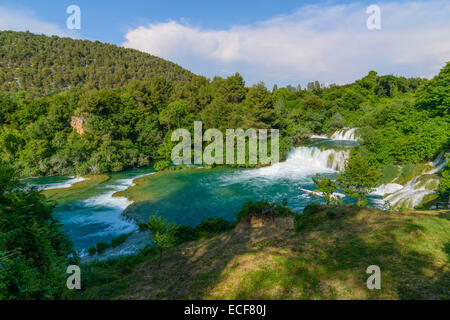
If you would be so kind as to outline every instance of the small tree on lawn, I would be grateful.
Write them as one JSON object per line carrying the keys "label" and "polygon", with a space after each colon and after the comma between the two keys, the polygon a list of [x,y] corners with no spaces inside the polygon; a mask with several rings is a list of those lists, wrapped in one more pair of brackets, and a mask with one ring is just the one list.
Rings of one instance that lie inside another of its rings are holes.
{"label": "small tree on lawn", "polygon": [[335,195],[338,189],[338,184],[334,181],[324,176],[318,174],[312,178],[313,181],[316,185],[317,189],[312,193],[315,198],[323,198],[327,205],[338,205],[343,204],[339,196]]}
{"label": "small tree on lawn", "polygon": [[357,199],[357,205],[361,207],[367,205],[367,197],[369,193],[373,191],[378,181],[380,175],[374,166],[371,165],[367,159],[360,155],[353,156],[347,161],[344,172],[337,175],[336,179],[340,188],[342,189],[347,196]]}
{"label": "small tree on lawn", "polygon": [[168,249],[174,245],[176,240],[175,234],[178,227],[175,223],[171,223],[159,216],[153,215],[149,217],[149,222],[147,225],[147,229],[151,236],[151,240],[158,248],[160,253],[159,258],[158,267],[161,268],[162,257],[164,249]]}

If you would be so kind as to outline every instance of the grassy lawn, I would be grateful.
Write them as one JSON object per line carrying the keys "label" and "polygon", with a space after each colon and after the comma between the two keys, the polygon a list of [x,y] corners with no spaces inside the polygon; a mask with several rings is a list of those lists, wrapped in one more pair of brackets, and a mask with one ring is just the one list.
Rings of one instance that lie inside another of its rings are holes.
{"label": "grassy lawn", "polygon": [[[261,227],[255,227],[243,221],[233,230],[208,240],[185,243],[169,250],[164,256],[161,271],[157,266],[157,258],[151,248],[140,255],[91,266],[87,287],[78,298],[133,299],[360,299],[450,299],[450,269],[449,265],[450,245],[450,211],[416,211],[401,213],[388,213],[370,209],[360,209],[353,207],[341,207],[338,215],[318,225],[295,233],[293,217],[277,218]],[[366,268],[371,265],[378,265],[381,270],[381,290],[369,290],[366,286]]]}

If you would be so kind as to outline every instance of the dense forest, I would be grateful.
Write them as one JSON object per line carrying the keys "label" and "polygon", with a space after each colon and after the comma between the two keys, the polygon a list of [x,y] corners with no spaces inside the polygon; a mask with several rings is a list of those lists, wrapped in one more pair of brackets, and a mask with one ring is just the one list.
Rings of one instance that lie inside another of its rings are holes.
{"label": "dense forest", "polygon": [[187,81],[193,78],[194,74],[169,61],[132,49],[127,49],[108,44],[68,38],[50,37],[29,33],[6,31],[0,31],[0,90],[12,92],[24,90],[40,96],[63,91],[70,88],[81,87],[91,89],[108,89],[120,87],[133,80],[143,80],[158,76],[170,81],[179,82]]}

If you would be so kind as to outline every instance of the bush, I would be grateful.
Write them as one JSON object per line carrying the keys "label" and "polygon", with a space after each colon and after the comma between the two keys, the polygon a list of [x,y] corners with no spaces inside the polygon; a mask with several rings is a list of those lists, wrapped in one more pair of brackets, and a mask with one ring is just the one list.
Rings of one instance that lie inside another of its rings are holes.
{"label": "bush", "polygon": [[216,235],[220,233],[231,229],[235,226],[235,222],[231,222],[221,218],[209,218],[203,221],[195,228],[197,232],[205,234]]}
{"label": "bush", "polygon": [[294,222],[296,231],[302,231],[307,229],[311,229],[319,226],[328,220],[327,211],[328,207],[324,205],[314,204],[310,204],[306,206],[302,214],[296,215]]}
{"label": "bush", "polygon": [[179,226],[175,234],[177,244],[185,242],[211,238],[223,232],[230,230],[235,226],[236,222],[231,222],[221,218],[208,218],[202,222],[194,228],[190,226]]}
{"label": "bush", "polygon": [[294,221],[296,231],[310,230],[318,227],[325,222],[329,220],[337,219],[342,217],[356,214],[358,211],[358,206],[353,205],[330,206],[318,204],[308,204],[305,208],[302,214],[296,214]]}
{"label": "bush", "polygon": [[177,244],[184,243],[182,242],[187,242],[197,240],[200,238],[196,229],[190,226],[179,226],[175,233],[176,241]]}
{"label": "bush", "polygon": [[92,256],[96,254],[97,250],[97,248],[95,247],[90,247],[88,250],[89,255]]}
{"label": "bush", "polygon": [[123,234],[111,240],[111,247],[114,248],[115,248],[123,243],[130,237],[132,233],[126,233],[128,234]]}
{"label": "bush", "polygon": [[35,189],[26,187],[17,177],[16,172],[9,167],[0,163],[0,300],[56,299],[61,297],[66,279],[65,270],[69,264],[78,264],[76,254],[69,239],[63,232],[60,224],[53,216],[52,212],[54,205]]}
{"label": "bush", "polygon": [[101,242],[97,243],[97,250],[98,254],[102,254],[106,249],[110,248],[111,245],[109,243],[105,242]]}
{"label": "bush", "polygon": [[[248,201],[244,204],[242,208],[237,214],[238,222],[243,220],[244,218],[252,216],[256,216],[275,217],[285,217],[295,215],[295,213],[291,211],[291,209],[286,206],[287,202],[284,200],[282,204],[278,203],[271,203],[263,199],[259,201]],[[270,210],[263,210],[268,209]]]}
{"label": "bush", "polygon": [[161,171],[168,168],[170,165],[170,161],[166,160],[160,160],[162,161],[158,161],[154,166],[154,169],[158,171]]}

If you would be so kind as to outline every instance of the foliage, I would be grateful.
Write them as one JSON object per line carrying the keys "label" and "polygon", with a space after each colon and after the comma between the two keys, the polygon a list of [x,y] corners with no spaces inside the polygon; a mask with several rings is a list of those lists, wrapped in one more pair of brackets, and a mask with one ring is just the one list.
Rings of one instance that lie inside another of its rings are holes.
{"label": "foliage", "polygon": [[153,215],[149,217],[149,222],[147,225],[147,230],[150,234],[151,240],[154,245],[158,248],[160,253],[158,266],[161,268],[161,265],[163,250],[167,249],[175,245],[176,241],[176,237],[175,237],[178,227],[175,223],[171,223],[159,216]]}
{"label": "foliage", "polygon": [[416,94],[417,98],[416,104],[419,109],[426,110],[435,115],[445,116],[449,116],[450,104],[450,62],[447,62],[446,66],[442,69],[440,73],[430,81],[424,84],[418,89]]}
{"label": "foliage", "polygon": [[275,217],[285,217],[295,215],[287,205],[287,201],[283,201],[283,203],[271,203],[263,199],[259,201],[250,201],[250,200],[245,203],[241,209],[237,214],[237,222],[241,221],[248,217],[255,216],[268,218]]}
{"label": "foliage", "polygon": [[90,247],[88,250],[88,254],[91,256],[95,255],[97,252],[97,248],[95,247]]}
{"label": "foliage", "polygon": [[237,223],[220,218],[207,218],[194,228],[190,226],[179,226],[177,230],[175,235],[177,244],[185,242],[211,238],[221,233],[233,229]]}
{"label": "foliage", "polygon": [[52,215],[53,203],[49,202],[37,190],[25,187],[17,178],[15,172],[8,166],[0,164],[0,299],[53,299],[61,296],[65,283],[65,271],[70,262],[68,258],[69,254],[74,257],[71,243],[61,230],[61,226]]}
{"label": "foliage", "polygon": [[92,89],[108,89],[122,87],[134,79],[143,80],[157,76],[170,80],[179,82],[188,81],[194,77],[192,73],[169,61],[132,49],[127,49],[104,43],[66,38],[50,37],[23,32],[1,31],[0,36],[0,46],[2,50],[2,58],[0,62],[0,89],[5,91],[30,90],[40,95],[58,92],[71,87],[82,86]]}
{"label": "foliage", "polygon": [[345,170],[337,175],[336,179],[340,188],[342,189],[347,196],[357,199],[357,206],[365,206],[367,203],[367,196],[373,189],[377,185],[380,175],[374,166],[369,163],[367,159],[358,154],[351,157],[347,162],[345,166]]}
{"label": "foliage", "polygon": [[338,184],[331,179],[319,174],[312,178],[313,182],[315,183],[317,188],[313,194],[316,199],[322,197],[327,205],[332,205],[330,204],[336,205],[343,204],[339,196],[335,195],[338,190]]}
{"label": "foliage", "polygon": [[98,254],[102,254],[105,250],[111,247],[111,245],[109,243],[105,242],[98,242],[96,246],[96,249]]}
{"label": "foliage", "polygon": [[122,244],[130,237],[132,233],[125,233],[127,234],[122,234],[111,240],[111,247],[114,248],[115,248]]}
{"label": "foliage", "polygon": [[168,168],[170,165],[170,161],[166,160],[160,160],[162,161],[158,161],[154,166],[154,169],[158,171],[161,171]]}
{"label": "foliage", "polygon": [[[448,161],[445,167],[444,167],[440,173],[441,175],[440,183],[439,188],[439,195],[442,200],[448,202],[450,202],[450,166]],[[447,158],[449,158],[449,154],[447,152]]]}

